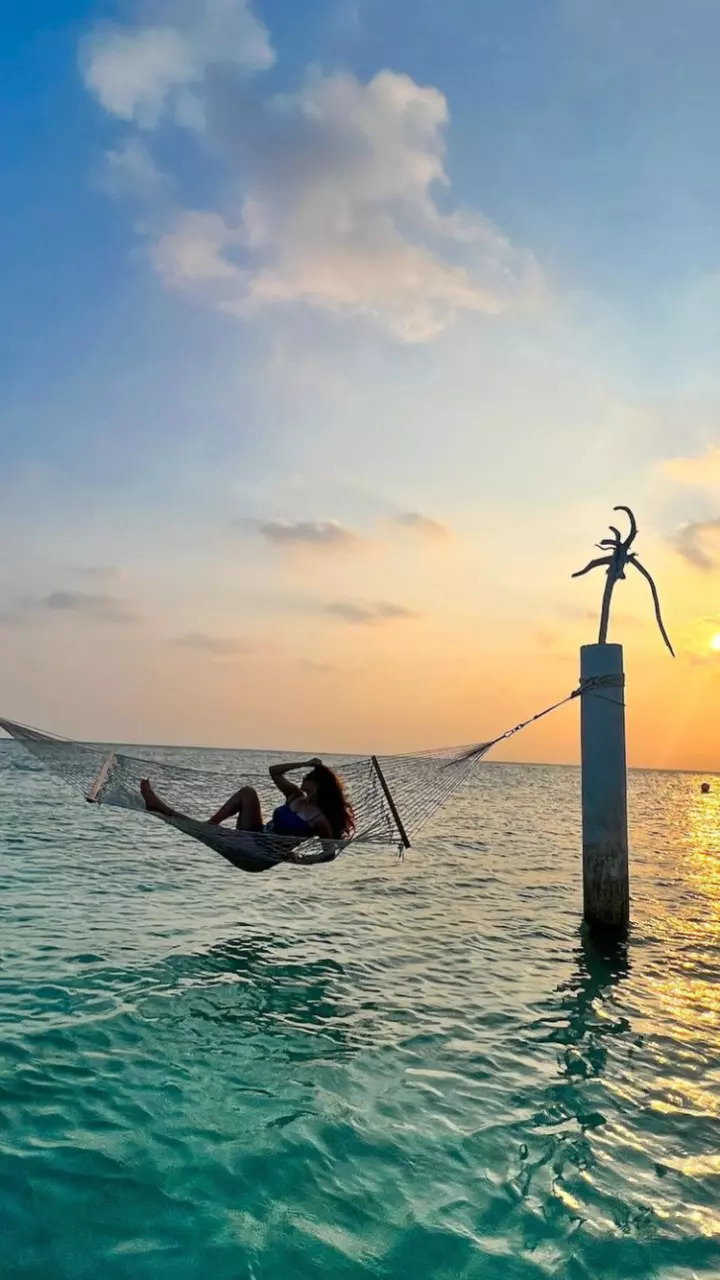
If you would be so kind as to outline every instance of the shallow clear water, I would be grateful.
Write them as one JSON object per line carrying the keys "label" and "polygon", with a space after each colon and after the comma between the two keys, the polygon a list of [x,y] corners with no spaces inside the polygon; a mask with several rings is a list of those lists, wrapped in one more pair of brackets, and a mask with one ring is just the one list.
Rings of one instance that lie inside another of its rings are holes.
{"label": "shallow clear water", "polygon": [[720,1275],[720,988],[720,780],[707,798],[691,775],[632,774],[633,927],[629,947],[601,954],[580,930],[579,779],[573,769],[482,765],[477,780],[402,864],[388,850],[357,853],[329,866],[246,876],[147,818],[92,809],[36,769],[13,744],[0,748],[0,1272],[5,1280],[280,1280],[285,1277],[539,1280],[543,1277],[662,1277],[671,1280]]}

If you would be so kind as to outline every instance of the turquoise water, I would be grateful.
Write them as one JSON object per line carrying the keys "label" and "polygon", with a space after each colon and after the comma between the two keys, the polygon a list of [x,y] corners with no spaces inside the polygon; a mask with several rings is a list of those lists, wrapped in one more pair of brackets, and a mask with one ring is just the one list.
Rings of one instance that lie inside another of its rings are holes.
{"label": "turquoise water", "polygon": [[720,1275],[720,997],[716,980],[720,941],[720,780],[708,798],[690,775],[632,774],[634,924],[628,947],[602,954],[585,940],[579,927],[578,774],[572,769],[482,765],[476,781],[403,864],[383,850],[355,854],[327,867],[245,876],[149,819],[90,808],[36,769],[12,744],[0,748],[0,1275],[12,1280],[242,1280],[398,1278],[520,1280],[652,1277],[677,1280]]}

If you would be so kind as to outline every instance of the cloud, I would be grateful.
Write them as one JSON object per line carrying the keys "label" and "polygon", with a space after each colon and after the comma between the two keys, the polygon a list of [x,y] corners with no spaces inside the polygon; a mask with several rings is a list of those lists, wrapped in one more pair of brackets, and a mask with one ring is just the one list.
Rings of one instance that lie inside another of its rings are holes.
{"label": "cloud", "polygon": [[168,287],[174,288],[197,284],[208,287],[221,298],[227,293],[225,286],[229,286],[231,297],[237,281],[238,269],[224,254],[228,244],[227,226],[219,214],[207,213],[185,213],[178,217],[174,229],[161,237],[154,246],[151,254],[154,265]]}
{"label": "cloud", "polygon": [[359,544],[362,540],[356,533],[333,520],[323,521],[305,521],[291,522],[277,520],[259,524],[258,531],[267,541],[279,545],[295,545],[334,549],[349,549]]}
{"label": "cloud", "polygon": [[127,600],[107,594],[70,590],[56,590],[39,597],[27,597],[19,601],[15,609],[0,613],[0,624],[11,625],[21,625],[36,621],[41,614],[77,615],[92,621],[114,624],[128,624],[140,621],[140,616]]}
{"label": "cloud", "polygon": [[19,601],[15,608],[0,611],[0,626],[21,626],[35,622],[43,614],[75,615],[94,622],[125,625],[140,621],[140,617],[128,601],[111,595],[70,590],[57,590],[40,597],[27,597]]}
{"label": "cloud", "polygon": [[[672,538],[673,545],[678,554],[689,564],[700,571],[709,572],[720,565],[720,516],[688,521],[678,528]],[[720,488],[720,446],[709,446],[703,454],[665,459],[658,464],[658,473],[675,485],[697,490],[708,495]]]}
{"label": "cloud", "polygon": [[[373,540],[376,546],[381,545],[381,538],[371,539],[334,520],[289,521],[285,520],[260,521],[248,518],[238,521],[239,527],[249,529],[259,533],[266,541],[279,546],[302,546],[321,549],[346,550],[369,546]],[[448,527],[440,522],[416,512],[408,512],[399,514],[379,523],[378,533],[401,530],[416,534],[425,539],[442,540],[451,536]]]}
{"label": "cloud", "polygon": [[105,152],[105,163],[96,180],[98,187],[110,196],[135,200],[143,204],[153,204],[170,196],[171,183],[167,175],[160,170],[147,147],[141,139],[131,137],[123,140],[118,147]]}
{"label": "cloud", "polygon": [[688,563],[701,571],[710,572],[720,564],[720,516],[712,519],[686,523],[680,527],[673,540],[675,548],[680,556]]}
{"label": "cloud", "polygon": [[[172,124],[222,168],[220,174],[207,177],[207,199],[200,192],[194,208],[165,208],[137,224],[149,238],[149,258],[168,288],[190,292],[219,310],[247,319],[268,306],[306,305],[327,313],[377,322],[403,342],[424,342],[438,335],[462,313],[490,316],[537,301],[545,289],[533,257],[519,250],[482,214],[441,208],[435,193],[449,186],[444,160],[448,105],[440,90],[386,69],[364,82],[349,73],[308,73],[297,92],[276,94],[227,73],[228,67],[261,70],[273,61],[267,35],[243,0],[206,0],[191,8],[189,2],[169,9],[163,24],[96,30],[83,45],[82,60],[86,85],[108,112],[147,131]],[[109,157],[111,185],[145,187],[148,202],[160,181],[148,149],[127,142]]]}
{"label": "cloud", "polygon": [[688,457],[681,457],[663,460],[659,467],[661,473],[676,484],[706,490],[720,488],[720,446],[710,446],[703,455]]}
{"label": "cloud", "polygon": [[128,27],[101,25],[81,43],[80,62],[85,85],[110,114],[146,129],[154,128],[166,115],[186,124],[202,124],[202,83],[209,68],[218,63],[247,73],[271,67],[274,57],[265,28],[252,13],[245,0],[173,0],[164,6],[165,21]]}
{"label": "cloud", "polygon": [[447,526],[440,522],[416,512],[408,512],[399,514],[391,519],[391,523],[403,528],[433,539],[439,539],[448,538],[450,531]]}
{"label": "cloud", "polygon": [[324,612],[349,623],[359,625],[376,624],[390,621],[416,619],[421,616],[416,612],[401,605],[389,602],[358,603],[348,602],[330,602],[324,606]]}
{"label": "cloud", "polygon": [[219,656],[230,656],[242,654],[249,652],[252,646],[246,642],[236,638],[220,636],[201,632],[190,632],[175,638],[173,642],[177,646],[201,653]]}
{"label": "cloud", "polygon": [[104,594],[88,593],[77,591],[58,590],[27,604],[32,608],[51,612],[79,614],[104,622],[125,624],[138,621],[138,616],[128,602],[123,599]]}

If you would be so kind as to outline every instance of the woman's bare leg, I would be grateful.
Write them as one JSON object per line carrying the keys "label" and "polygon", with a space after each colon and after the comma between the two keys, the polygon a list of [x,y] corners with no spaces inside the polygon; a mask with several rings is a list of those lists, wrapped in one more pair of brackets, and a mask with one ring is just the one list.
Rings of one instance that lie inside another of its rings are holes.
{"label": "woman's bare leg", "polygon": [[210,820],[212,824],[219,824],[237,815],[237,829],[257,832],[263,830],[263,822],[260,801],[257,793],[252,787],[244,786],[233,795]]}
{"label": "woman's bare leg", "polygon": [[[260,801],[256,791],[251,787],[246,786],[239,789],[209,821],[213,824],[218,825],[237,814],[237,829],[258,832],[263,830],[263,822]],[[179,814],[163,801],[155,792],[148,779],[143,779],[140,784],[140,790],[148,811],[169,818],[185,818],[186,815]]]}
{"label": "woman's bare leg", "polygon": [[140,783],[140,790],[148,811],[156,813],[166,817],[183,816],[175,813],[165,802],[160,799],[154,791],[148,779],[143,779]]}

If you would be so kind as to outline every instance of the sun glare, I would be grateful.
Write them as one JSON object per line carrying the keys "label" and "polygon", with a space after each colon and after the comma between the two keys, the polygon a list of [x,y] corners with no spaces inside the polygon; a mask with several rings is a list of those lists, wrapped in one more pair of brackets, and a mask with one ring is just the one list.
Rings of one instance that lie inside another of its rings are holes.
{"label": "sun glare", "polygon": [[710,648],[714,651],[720,651],[720,633],[717,633],[711,638],[710,643]]}

